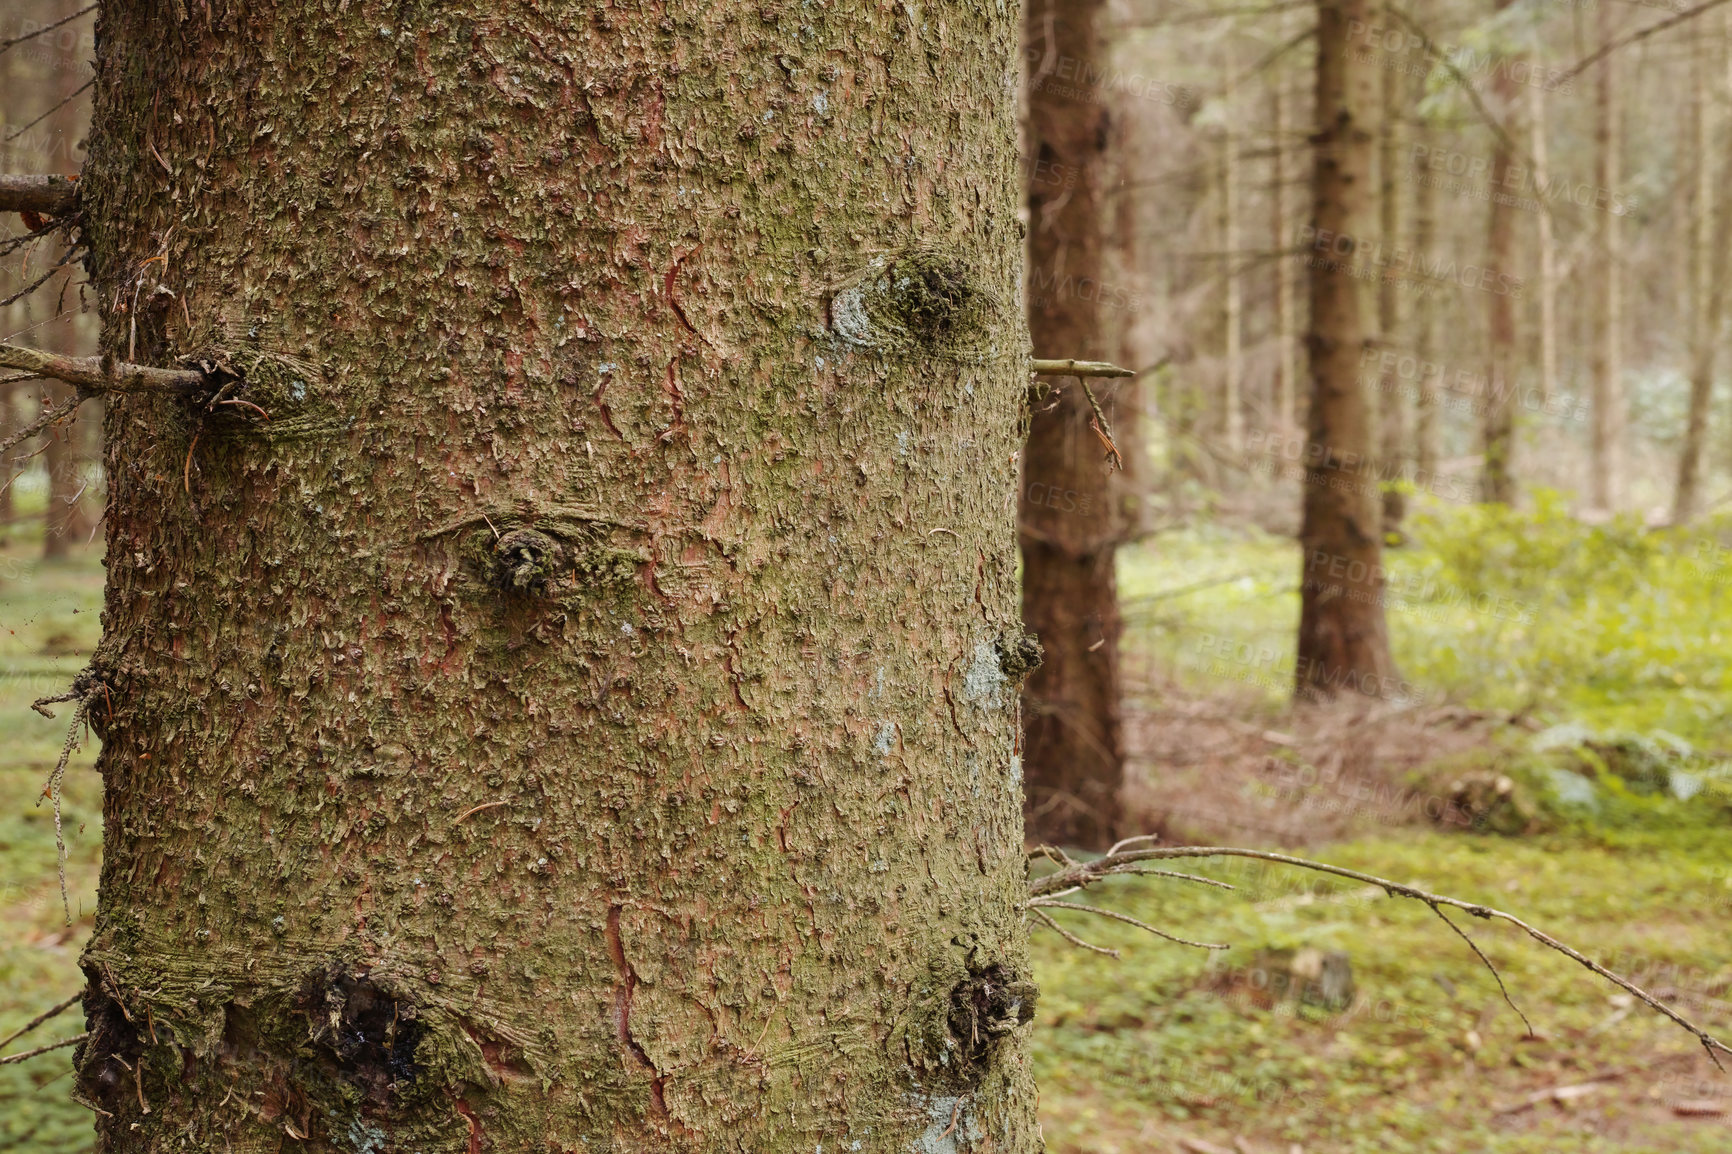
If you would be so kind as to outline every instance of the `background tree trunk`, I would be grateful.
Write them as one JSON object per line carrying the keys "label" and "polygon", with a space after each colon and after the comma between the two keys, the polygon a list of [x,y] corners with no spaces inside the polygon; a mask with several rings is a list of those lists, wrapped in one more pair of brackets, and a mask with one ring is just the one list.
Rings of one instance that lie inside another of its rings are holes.
{"label": "background tree trunk", "polygon": [[[1020,517],[1023,570],[1023,620],[1045,649],[1044,664],[1031,676],[1026,689],[1025,814],[1031,838],[1068,845],[1101,848],[1117,835],[1123,775],[1119,616],[1114,558],[1125,531],[1111,502],[1108,470],[1085,390],[1074,380],[1035,401],[1026,445]],[[1030,68],[1026,150],[1034,168],[1029,183],[1029,321],[1035,349],[1040,356],[1100,358],[1107,352],[1101,322],[1105,156],[1109,135],[1106,87],[1101,82],[1096,0],[1030,0],[1027,6],[1027,53]]]}
{"label": "background tree trunk", "polygon": [[[92,528],[84,498],[90,488],[85,475],[89,465],[83,421],[75,421],[48,432],[43,460],[48,480],[43,552],[45,559],[60,559],[88,539]],[[45,104],[56,109],[44,122],[50,147],[42,171],[62,175],[76,175],[81,167],[75,147],[87,114],[84,106],[73,99],[88,77],[72,64],[79,56],[49,52],[51,80],[45,87]],[[70,355],[85,355],[91,350],[84,344],[89,335],[78,313],[80,293],[73,285],[74,275],[70,270],[47,285],[31,302],[45,318],[52,318],[37,331],[41,348]],[[70,18],[86,5],[81,0],[60,0],[52,19]],[[59,404],[71,398],[71,388],[57,384],[46,390],[49,404]],[[84,419],[100,417],[94,409]]]}
{"label": "background tree trunk", "polygon": [[1223,441],[1227,454],[1236,461],[1244,448],[1243,346],[1244,328],[1244,283],[1245,260],[1239,253],[1239,188],[1241,169],[1237,152],[1242,143],[1234,128],[1237,99],[1236,73],[1238,66],[1231,37],[1227,38],[1223,59],[1223,109],[1225,114],[1220,135],[1220,234],[1224,298],[1224,385],[1221,396]]}
{"label": "background tree trunk", "polygon": [[[1431,373],[1420,370],[1415,381],[1413,440],[1416,472],[1428,482],[1436,477],[1440,453],[1440,391],[1446,383],[1446,374],[1441,370]],[[1418,172],[1415,184],[1413,211],[1414,252],[1423,260],[1434,256],[1438,224],[1438,203],[1437,180],[1432,173]],[[1419,302],[1414,311],[1414,334],[1416,359],[1421,366],[1439,364],[1438,308],[1435,302]],[[1418,120],[1415,129],[1416,138],[1423,139],[1428,148],[1435,146],[1436,134],[1427,131],[1423,120]]]}
{"label": "background tree trunk", "polygon": [[[1020,313],[1015,6],[743,3],[431,5],[400,21],[378,4],[112,2],[103,5],[96,121],[85,185],[100,300],[139,289],[139,360],[199,353],[245,376],[238,397],[269,412],[129,394],[107,416],[109,582],[91,717],[104,739],[105,845],[78,1086],[98,1107],[102,1150],[322,1151],[1039,1150],[1019,1025],[1030,1015],[1013,681],[1022,671],[1011,500],[1028,342]],[[131,317],[108,315],[104,348],[125,352]]]}
{"label": "background tree trunk", "polygon": [[[1382,114],[1378,142],[1379,206],[1379,237],[1386,255],[1403,249],[1403,184],[1398,173],[1405,141],[1404,125],[1411,85],[1405,73],[1395,68],[1384,68],[1382,78]],[[1386,480],[1400,477],[1407,454],[1406,403],[1399,375],[1392,370],[1384,373],[1375,406],[1379,422],[1379,476]],[[1379,279],[1377,303],[1380,351],[1399,348],[1405,327],[1400,278],[1390,271]],[[1406,512],[1406,498],[1399,488],[1391,487],[1380,493],[1383,532],[1388,535],[1397,532]]]}
{"label": "background tree trunk", "polygon": [[[1701,476],[1709,432],[1710,412],[1725,301],[1726,256],[1732,249],[1732,196],[1714,194],[1715,156],[1721,160],[1717,175],[1722,190],[1732,178],[1732,115],[1720,117],[1719,148],[1714,147],[1715,134],[1710,79],[1713,72],[1713,43],[1705,39],[1697,44],[1695,119],[1698,173],[1688,234],[1691,239],[1690,362],[1690,390],[1684,437],[1680,452],[1672,514],[1673,524],[1686,524],[1699,513]],[[1727,96],[1732,98],[1732,55],[1728,53],[1723,80]]]}
{"label": "background tree trunk", "polygon": [[[1595,355],[1593,364],[1589,480],[1590,504],[1604,513],[1615,509],[1622,491],[1624,467],[1622,441],[1625,416],[1622,380],[1622,251],[1620,217],[1609,205],[1596,212],[1596,234],[1601,266],[1598,282]],[[1622,135],[1620,128],[1619,55],[1614,52],[1597,65],[1595,139],[1597,154],[1597,184],[1610,198],[1620,188]],[[1611,5],[1599,7],[1599,32],[1602,43],[1613,39],[1617,14]]]}
{"label": "background tree trunk", "polygon": [[[1542,208],[1536,215],[1537,242],[1539,253],[1539,315],[1541,396],[1548,402],[1556,397],[1559,391],[1559,363],[1557,301],[1559,279],[1552,202],[1541,196]],[[1532,152],[1534,189],[1545,190],[1552,186],[1549,156],[1548,100],[1544,86],[1531,83],[1527,88],[1527,110],[1530,121],[1530,145]]]}
{"label": "background tree trunk", "polygon": [[1290,177],[1292,144],[1289,139],[1288,112],[1289,100],[1284,73],[1278,69],[1271,76],[1272,149],[1271,156],[1273,251],[1278,253],[1275,282],[1276,388],[1276,427],[1284,435],[1298,426],[1297,400],[1301,371],[1300,367],[1297,313],[1297,262],[1291,254],[1295,233],[1289,218],[1287,183]]}
{"label": "background tree trunk", "polygon": [[[1514,505],[1517,494],[1515,466],[1517,412],[1515,390],[1519,377],[1516,338],[1516,300],[1513,292],[1493,291],[1487,295],[1489,349],[1482,426],[1483,469],[1480,494],[1485,502]],[[1516,238],[1514,223],[1516,190],[1509,176],[1517,161],[1511,136],[1501,133],[1495,142],[1490,170],[1491,190],[1486,249],[1486,268],[1503,277],[1515,266]],[[1513,127],[1519,90],[1513,74],[1518,62],[1513,60],[1497,70],[1491,84],[1495,110]],[[1497,0],[1497,11],[1506,10],[1514,0]]]}
{"label": "background tree trunk", "polygon": [[1295,688],[1301,698],[1328,697],[1345,688],[1381,696],[1395,677],[1384,620],[1381,520],[1375,470],[1370,466],[1374,442],[1359,371],[1366,343],[1355,270],[1361,240],[1375,234],[1376,220],[1369,210],[1378,90],[1371,65],[1353,49],[1350,29],[1368,27],[1374,0],[1319,0],[1313,231],[1308,253],[1311,328],[1308,337],[1312,383],[1301,540],[1304,555]]}

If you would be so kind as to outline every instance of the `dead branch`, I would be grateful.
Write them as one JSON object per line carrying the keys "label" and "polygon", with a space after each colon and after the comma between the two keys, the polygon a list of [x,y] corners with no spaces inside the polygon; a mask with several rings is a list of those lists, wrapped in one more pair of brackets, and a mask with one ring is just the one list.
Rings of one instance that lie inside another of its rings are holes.
{"label": "dead branch", "polygon": [[77,185],[73,179],[62,176],[40,176],[0,174],[0,212],[26,212],[47,216],[59,217],[69,215],[76,207],[78,195]]}
{"label": "dead branch", "polygon": [[[1029,882],[1029,907],[1051,905],[1052,896],[1076,891],[1150,861],[1234,857],[1272,862],[1374,885],[1389,895],[1422,902],[1447,921],[1455,932],[1466,938],[1465,932],[1443,914],[1443,907],[1459,909],[1478,919],[1508,922],[1542,945],[1562,954],[1630,994],[1693,1035],[1717,1067],[1723,1069],[1718,1053],[1732,1054],[1732,1048],[1702,1027],[1675,1011],[1647,991],[1516,916],[1506,912],[1343,867],[1272,852],[1234,847],[1174,847],[1134,848],[1148,837],[1123,841],[1101,858],[1080,863],[1052,846],[1034,851],[1062,865],[1057,872]],[[1468,941],[1483,963],[1491,964],[1470,937]],[[1095,907],[1076,907],[1093,911]]]}
{"label": "dead branch", "polygon": [[92,4],[54,22],[15,37],[0,41],[0,53],[5,51],[20,43],[28,41],[96,11],[99,5]]}
{"label": "dead branch", "polygon": [[1616,51],[1700,16],[1728,2],[1728,0],[1707,0],[1692,8],[1676,13],[1672,16],[1621,38],[1610,41],[1565,72],[1555,82],[1560,85],[1576,77]]}
{"label": "dead branch", "polygon": [[88,398],[89,394],[80,390],[74,397],[60,405],[52,408],[45,408],[35,419],[8,435],[0,444],[0,454],[7,451],[71,414]]}
{"label": "dead branch", "polygon": [[82,1034],[14,1055],[0,1058],[0,1065],[6,1065],[18,1063],[37,1056],[76,1045],[84,1041],[90,1036],[87,1032]]}
{"label": "dead branch", "polygon": [[1105,362],[1096,362],[1067,359],[1056,360],[1046,359],[1034,359],[1031,363],[1031,372],[1036,375],[1126,378],[1137,376],[1135,371]]}
{"label": "dead branch", "polygon": [[1064,909],[1098,916],[1126,923],[1151,934],[1179,944],[1210,950],[1226,950],[1230,948],[1228,944],[1206,943],[1181,938],[1128,915],[1100,907],[1061,901],[1051,897],[1032,898],[1025,908],[1036,910]]}
{"label": "dead branch", "polygon": [[0,1049],[3,1049],[17,1039],[57,1016],[81,1000],[84,995],[80,992],[38,1015],[26,1024],[0,1040]]}
{"label": "dead branch", "polygon": [[194,370],[172,369],[132,364],[99,357],[68,357],[0,342],[0,366],[58,379],[92,392],[165,392],[182,393],[199,388],[206,383],[205,374]]}
{"label": "dead branch", "polygon": [[30,129],[45,120],[71,103],[84,93],[94,87],[96,77],[92,77],[76,90],[47,111],[4,138],[0,143],[9,143],[17,139]]}

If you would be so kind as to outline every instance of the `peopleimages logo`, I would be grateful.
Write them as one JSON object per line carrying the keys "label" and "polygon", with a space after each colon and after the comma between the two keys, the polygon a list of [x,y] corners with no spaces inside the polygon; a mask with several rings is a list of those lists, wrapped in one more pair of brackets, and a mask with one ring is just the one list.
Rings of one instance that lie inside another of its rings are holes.
{"label": "peopleimages logo", "polygon": [[[1573,82],[1564,69],[1548,68],[1521,56],[1502,55],[1461,46],[1446,46],[1440,49],[1449,67],[1465,76],[1501,78],[1521,87],[1534,87],[1549,92],[1573,93]],[[1418,33],[1391,27],[1384,27],[1357,20],[1349,21],[1349,38],[1360,43],[1356,50],[1360,59],[1372,62],[1374,55],[1381,54],[1387,67],[1422,75],[1430,72],[1435,62],[1433,51]]]}
{"label": "peopleimages logo", "polygon": [[1028,284],[1031,300],[1038,305],[1056,299],[1074,298],[1109,309],[1134,310],[1141,306],[1142,298],[1139,294],[1091,277],[1076,277],[1069,274],[1059,275],[1050,269],[1036,268],[1031,271]]}
{"label": "peopleimages logo", "polygon": [[1394,387],[1410,389],[1414,395],[1469,413],[1484,412],[1514,401],[1527,411],[1584,422],[1591,414],[1590,401],[1561,392],[1548,395],[1540,387],[1515,385],[1501,377],[1473,370],[1454,368],[1399,350],[1366,348],[1361,357],[1361,384],[1387,393]]}
{"label": "peopleimages logo", "polygon": [[1026,52],[1032,82],[1041,90],[1059,96],[1097,102],[1103,93],[1121,93],[1132,98],[1182,109],[1196,106],[1201,103],[1198,93],[1184,86],[1149,78],[1139,73],[1127,73],[1117,69],[1105,70],[1093,62],[1053,52],[1048,46],[1031,45]]}
{"label": "peopleimages logo", "polygon": [[[1492,161],[1485,157],[1446,148],[1417,144],[1410,146],[1410,179],[1454,194],[1471,195],[1483,200],[1497,199],[1533,211],[1543,211],[1548,204],[1567,203],[1583,209],[1596,209],[1622,216],[1633,214],[1640,202],[1635,195],[1622,195],[1597,185],[1558,178],[1542,180],[1528,166],[1512,163],[1505,168],[1500,179],[1494,179]],[[1456,180],[1442,180],[1446,176]]]}
{"label": "peopleimages logo", "polygon": [[[1415,280],[1450,284],[1495,295],[1520,299],[1525,282],[1522,278],[1483,266],[1460,263],[1447,256],[1429,256],[1401,246],[1385,246],[1380,242],[1304,225],[1300,231],[1300,243],[1322,257],[1322,262],[1332,267],[1347,267],[1355,276],[1391,274]],[[1309,262],[1317,265],[1320,258],[1314,255]]]}

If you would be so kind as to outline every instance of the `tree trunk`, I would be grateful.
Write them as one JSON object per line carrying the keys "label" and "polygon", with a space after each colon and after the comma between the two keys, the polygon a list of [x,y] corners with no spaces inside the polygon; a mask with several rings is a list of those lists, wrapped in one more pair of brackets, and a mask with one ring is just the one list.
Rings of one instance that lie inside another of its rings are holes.
{"label": "tree trunk", "polygon": [[[1379,163],[1379,236],[1385,253],[1392,254],[1402,249],[1402,185],[1397,174],[1404,143],[1403,127],[1410,84],[1405,74],[1396,68],[1385,68],[1382,77],[1382,114],[1378,141]],[[1376,408],[1379,426],[1379,476],[1386,480],[1400,477],[1406,453],[1406,406],[1398,373],[1389,369],[1381,382]],[[1399,279],[1391,272],[1378,281],[1379,349],[1398,347],[1405,325]],[[1398,533],[1406,510],[1405,495],[1393,485],[1381,493],[1382,528],[1386,536]]]}
{"label": "tree trunk", "polygon": [[[1596,229],[1601,268],[1598,284],[1596,325],[1599,331],[1593,366],[1589,478],[1590,504],[1599,511],[1615,510],[1623,485],[1622,436],[1624,421],[1621,330],[1623,319],[1621,217],[1608,206],[1596,213]],[[1610,197],[1621,184],[1621,146],[1618,54],[1613,52],[1600,62],[1596,95],[1595,135],[1598,185]],[[1599,27],[1601,42],[1609,42],[1614,35],[1617,15],[1610,5],[1600,6]]]}
{"label": "tree trunk", "polygon": [[1549,160],[1549,122],[1546,90],[1539,84],[1531,84],[1527,87],[1534,188],[1541,190],[1541,210],[1537,215],[1539,258],[1540,367],[1542,398],[1549,403],[1559,394],[1559,363],[1557,301],[1559,280],[1555,232],[1550,200],[1542,194],[1551,184]]}
{"label": "tree trunk", "polygon": [[1297,261],[1288,253],[1293,244],[1294,230],[1290,227],[1287,189],[1290,167],[1288,97],[1284,76],[1278,71],[1270,78],[1273,134],[1271,156],[1273,250],[1281,255],[1276,270],[1276,424],[1283,434],[1297,428],[1297,402],[1300,374],[1297,316]]}
{"label": "tree trunk", "polygon": [[[1428,372],[1421,368],[1415,381],[1413,442],[1417,475],[1430,481],[1435,478],[1440,455],[1439,392],[1446,382],[1446,371]],[[1413,209],[1414,252],[1424,259],[1432,258],[1438,222],[1437,191],[1436,182],[1421,172],[1415,182]],[[1421,366],[1438,366],[1440,346],[1437,301],[1427,300],[1418,303],[1414,310],[1413,321],[1416,359]],[[1428,143],[1434,137],[1426,133]]]}
{"label": "tree trunk", "polygon": [[1345,687],[1380,697],[1396,682],[1384,618],[1381,519],[1375,472],[1371,467],[1373,436],[1359,374],[1366,343],[1354,266],[1360,239],[1371,235],[1377,224],[1368,210],[1378,91],[1371,65],[1349,49],[1350,28],[1367,26],[1374,0],[1319,0],[1313,228],[1313,246],[1309,254],[1310,330],[1308,337],[1312,382],[1301,537],[1304,559],[1296,673],[1296,691],[1303,700],[1331,696]]}
{"label": "tree trunk", "polygon": [[1223,62],[1224,86],[1222,99],[1225,115],[1220,137],[1220,234],[1224,296],[1224,385],[1221,398],[1223,413],[1222,434],[1227,453],[1236,461],[1244,448],[1243,357],[1244,291],[1239,245],[1238,202],[1240,176],[1237,152],[1240,142],[1234,130],[1237,62],[1229,39]]}
{"label": "tree trunk", "polygon": [[[1031,839],[1085,847],[1103,847],[1117,835],[1123,770],[1120,701],[1120,618],[1116,594],[1115,553],[1125,531],[1111,502],[1108,469],[1086,390],[1074,381],[1035,401],[1026,445],[1020,516],[1024,623],[1045,649],[1045,661],[1026,686],[1025,814]],[[1029,323],[1039,356],[1097,358],[1106,353],[1100,310],[1108,114],[1099,82],[1098,0],[1029,0],[1026,38],[1030,68],[1027,153],[1035,167],[1029,183]]]}
{"label": "tree trunk", "polygon": [[[89,463],[84,449],[85,439],[78,423],[68,422],[48,432],[43,460],[49,484],[44,522],[43,556],[51,560],[66,557],[74,546],[84,543],[92,528],[83,503],[88,487],[85,475]],[[74,143],[84,134],[88,118],[87,105],[72,98],[88,79],[81,69],[59,66],[50,64],[51,82],[43,87],[46,101],[59,104],[44,123],[53,146],[43,168],[53,175],[77,175]],[[34,300],[44,315],[55,318],[38,330],[43,349],[70,355],[88,354],[89,349],[80,346],[81,327],[76,316],[80,297],[70,271],[43,288]],[[62,0],[51,11],[53,20],[71,18],[85,5],[79,0]],[[70,387],[56,385],[46,391],[50,404],[59,404],[71,399]],[[56,316],[58,310],[66,310],[66,315]]]}
{"label": "tree trunk", "polygon": [[[1480,494],[1485,502],[1513,505],[1518,497],[1515,464],[1517,410],[1514,386],[1517,378],[1516,303],[1513,293],[1493,292],[1487,295],[1489,353],[1482,423],[1483,468]],[[1515,263],[1514,195],[1509,175],[1517,162],[1511,135],[1498,134],[1490,169],[1491,197],[1488,221],[1486,266],[1499,274],[1507,274]],[[1495,107],[1507,123],[1513,123],[1519,90],[1514,77],[1515,61],[1496,71],[1491,85]],[[1514,0],[1496,0],[1497,11],[1506,10]]]}
{"label": "tree trunk", "polygon": [[[227,407],[128,393],[105,420],[111,485],[105,635],[84,685],[103,744],[105,848],[78,1078],[107,1151],[516,1151],[1040,1149],[1019,1025],[1030,1015],[1013,681],[1029,661],[1017,619],[1011,500],[1028,342],[1018,307],[1015,7],[754,3],[433,5],[399,21],[376,4],[104,3],[96,123],[84,182],[100,300],[139,289],[138,359],[161,365],[190,353],[243,378]],[[125,352],[131,316],[107,315],[104,349]]]}
{"label": "tree trunk", "polygon": [[[1685,432],[1680,454],[1672,514],[1673,524],[1686,524],[1699,513],[1702,465],[1708,438],[1710,410],[1724,308],[1726,255],[1732,247],[1732,196],[1715,196],[1713,156],[1722,160],[1718,175],[1722,189],[1732,176],[1732,118],[1723,118],[1719,149],[1715,148],[1709,79],[1711,52],[1709,40],[1698,43],[1695,113],[1698,175],[1692,203],[1689,235],[1691,243],[1690,360],[1690,390]],[[1727,91],[1732,94],[1732,58],[1728,57]]]}

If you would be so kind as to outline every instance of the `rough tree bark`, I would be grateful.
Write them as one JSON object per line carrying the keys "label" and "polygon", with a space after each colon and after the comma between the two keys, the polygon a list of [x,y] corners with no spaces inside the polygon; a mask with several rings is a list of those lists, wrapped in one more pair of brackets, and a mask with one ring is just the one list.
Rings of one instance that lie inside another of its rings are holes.
{"label": "rough tree bark", "polygon": [[[77,1077],[107,1151],[996,1150],[1040,1149],[1019,1025],[1030,1016],[1013,684],[1031,658],[1018,624],[1012,493],[1029,346],[1019,308],[1016,5],[678,1],[643,7],[584,3],[356,2],[107,0],[102,7],[96,123],[83,186],[101,300],[138,297],[138,359],[208,365],[209,396],[123,395],[105,420],[112,491],[104,639],[81,686],[104,743],[105,852]],[[104,348],[124,352],[132,316],[108,314]]]}
{"label": "rough tree bark", "polygon": [[1381,696],[1395,684],[1396,672],[1389,650],[1383,602],[1381,515],[1373,458],[1373,433],[1359,371],[1366,340],[1355,267],[1360,243],[1374,234],[1376,220],[1369,208],[1373,146],[1379,95],[1372,64],[1352,49],[1350,29],[1367,27],[1375,0],[1319,0],[1312,244],[1307,254],[1311,326],[1307,337],[1312,385],[1301,535],[1303,570],[1295,688],[1300,699],[1327,697],[1345,689]]}
{"label": "rough tree bark", "polygon": [[[1117,834],[1123,769],[1121,726],[1120,617],[1116,592],[1115,553],[1124,535],[1121,515],[1111,504],[1109,475],[1088,397],[1075,381],[1035,400],[1025,449],[1020,521],[1023,564],[1023,620],[1045,649],[1044,663],[1029,680],[1026,692],[1025,811],[1030,837],[1068,845],[1103,848]],[[1028,0],[1026,41],[1030,72],[1026,147],[1033,169],[1029,185],[1029,323],[1039,355],[1099,359],[1107,352],[1100,312],[1102,301],[1104,183],[1109,132],[1106,90],[1099,71],[1098,0]]]}

